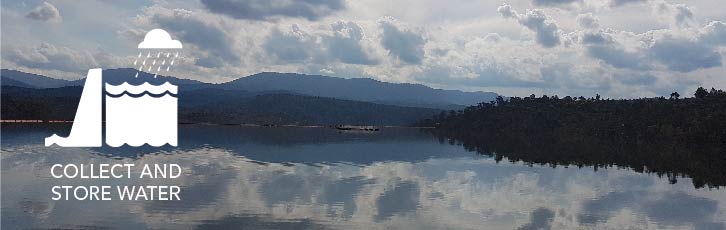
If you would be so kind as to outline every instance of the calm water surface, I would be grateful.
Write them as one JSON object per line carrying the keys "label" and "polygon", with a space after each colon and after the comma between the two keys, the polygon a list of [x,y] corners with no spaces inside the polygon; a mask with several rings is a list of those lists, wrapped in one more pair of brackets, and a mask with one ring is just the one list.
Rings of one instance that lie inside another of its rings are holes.
{"label": "calm water surface", "polygon": [[[695,189],[688,178],[679,179],[677,184],[669,184],[666,178],[615,168],[601,169],[569,167],[528,166],[523,163],[497,162],[489,157],[481,156],[415,129],[391,128],[373,133],[340,132],[329,128],[268,128],[217,126],[180,126],[180,146],[175,148],[63,148],[43,146],[43,138],[55,132],[68,131],[69,127],[2,125],[2,229],[87,228],[135,229],[144,228],[195,229],[458,229],[724,229],[726,225],[726,189]],[[181,185],[181,201],[52,201],[51,186],[59,185],[155,185],[160,184]],[[52,164],[81,164],[117,163],[152,164],[180,164],[184,171],[179,179],[54,179],[48,174]]]}

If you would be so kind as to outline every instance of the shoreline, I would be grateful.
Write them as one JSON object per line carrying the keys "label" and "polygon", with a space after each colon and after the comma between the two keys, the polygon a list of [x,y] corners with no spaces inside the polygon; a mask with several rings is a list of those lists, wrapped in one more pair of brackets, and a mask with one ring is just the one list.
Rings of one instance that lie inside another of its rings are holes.
{"label": "shoreline", "polygon": [[[280,127],[287,127],[310,128],[334,128],[338,125],[307,125],[285,124],[263,124],[241,123],[208,123],[206,122],[202,123],[180,122],[179,121],[178,125],[189,125],[212,126],[230,126],[253,127],[267,127],[271,128]],[[0,120],[0,124],[56,124],[73,123],[73,121],[57,120]],[[384,128],[403,128],[426,129],[436,129],[436,127],[420,126],[409,126],[387,125],[363,125],[366,126],[372,126]]]}

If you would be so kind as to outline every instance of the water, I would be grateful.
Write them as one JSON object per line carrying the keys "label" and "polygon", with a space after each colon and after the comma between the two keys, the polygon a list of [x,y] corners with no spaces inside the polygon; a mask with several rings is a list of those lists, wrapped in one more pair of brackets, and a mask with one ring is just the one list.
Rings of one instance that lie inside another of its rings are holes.
{"label": "water", "polygon": [[[473,229],[604,229],[724,229],[726,225],[726,191],[706,188],[696,189],[688,178],[680,178],[676,184],[669,184],[668,179],[618,168],[601,169],[569,167],[528,166],[522,162],[510,163],[479,155],[415,129],[385,129],[376,133],[342,132],[328,128],[202,126],[180,125],[180,146],[176,148],[63,148],[42,146],[43,138],[54,132],[69,130],[67,126],[26,126],[2,125],[2,229],[53,228],[102,228],[133,229],[146,228],[191,229],[247,228],[254,229]],[[181,201],[52,201],[50,188],[54,185],[148,185],[173,184],[182,186]],[[137,165],[159,163],[179,163],[185,171],[179,179],[54,179],[49,176],[50,165],[65,164],[133,163]]]}

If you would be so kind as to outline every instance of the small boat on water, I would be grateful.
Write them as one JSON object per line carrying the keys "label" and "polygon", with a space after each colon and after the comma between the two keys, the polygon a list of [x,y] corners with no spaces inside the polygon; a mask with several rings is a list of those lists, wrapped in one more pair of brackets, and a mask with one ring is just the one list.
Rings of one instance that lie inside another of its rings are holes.
{"label": "small boat on water", "polygon": [[334,127],[339,130],[349,130],[368,131],[378,131],[380,130],[379,127],[375,126],[365,126],[347,125],[338,125]]}

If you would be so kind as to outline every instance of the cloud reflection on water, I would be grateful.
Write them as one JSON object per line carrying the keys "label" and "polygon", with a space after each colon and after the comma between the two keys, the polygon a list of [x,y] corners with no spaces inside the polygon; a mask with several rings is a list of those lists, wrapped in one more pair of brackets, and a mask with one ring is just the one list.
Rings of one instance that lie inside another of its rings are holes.
{"label": "cloud reflection on water", "polygon": [[[726,221],[726,193],[722,190],[694,189],[687,179],[672,186],[664,179],[623,169],[555,168],[496,162],[492,159],[475,157],[459,147],[417,137],[404,142],[414,150],[426,148],[432,152],[447,152],[438,156],[407,160],[393,156],[393,160],[379,155],[354,164],[346,163],[346,154],[336,162],[262,161],[248,158],[246,149],[274,152],[292,151],[301,145],[281,147],[257,142],[238,146],[204,146],[142,155],[136,158],[109,157],[95,149],[59,148],[48,149],[40,145],[4,143],[2,147],[2,229],[66,227],[73,228],[90,227],[206,229],[239,226],[279,229],[319,229],[323,228],[382,229],[393,227],[416,229],[479,229],[483,226],[494,229],[535,229],[628,228],[721,229]],[[57,184],[78,185],[96,185],[100,183],[114,185],[174,184],[182,186],[181,201],[103,201],[51,201],[50,187]],[[124,179],[100,181],[71,179],[51,179],[48,173],[50,166],[57,163],[95,164],[102,163],[132,163],[137,164],[178,163],[185,169],[181,178],[164,180],[138,179]],[[384,140],[375,139],[362,141],[336,141],[304,146],[305,154],[333,154],[339,150],[358,160],[369,149],[357,150],[361,145],[370,145],[380,152],[392,151]]]}

